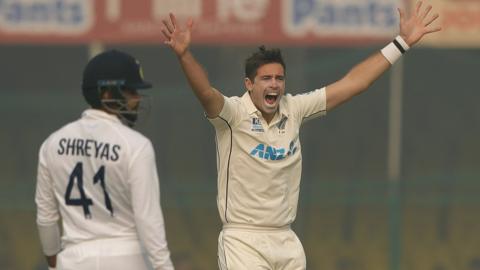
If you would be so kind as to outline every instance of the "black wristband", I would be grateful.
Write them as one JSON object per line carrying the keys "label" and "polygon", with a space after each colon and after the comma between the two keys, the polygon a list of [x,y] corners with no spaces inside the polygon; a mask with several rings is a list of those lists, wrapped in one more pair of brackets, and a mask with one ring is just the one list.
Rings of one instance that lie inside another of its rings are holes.
{"label": "black wristband", "polygon": [[399,42],[395,39],[393,41],[394,44],[403,55],[406,51]]}

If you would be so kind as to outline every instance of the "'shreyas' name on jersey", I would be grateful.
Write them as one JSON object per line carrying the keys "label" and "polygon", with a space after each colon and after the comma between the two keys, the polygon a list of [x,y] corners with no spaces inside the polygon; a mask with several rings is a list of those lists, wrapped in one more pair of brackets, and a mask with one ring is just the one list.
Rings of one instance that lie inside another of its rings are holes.
{"label": "'shreyas' name on jersey", "polygon": [[59,140],[59,147],[57,151],[58,155],[67,155],[82,156],[99,158],[104,160],[117,161],[119,157],[120,145],[103,142],[99,142],[95,140],[90,139],[70,138],[63,138]]}

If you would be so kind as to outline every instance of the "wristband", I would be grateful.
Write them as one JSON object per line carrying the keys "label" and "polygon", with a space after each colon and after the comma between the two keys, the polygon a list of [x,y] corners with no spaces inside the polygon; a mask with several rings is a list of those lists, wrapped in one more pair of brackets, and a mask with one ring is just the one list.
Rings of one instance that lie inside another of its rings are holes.
{"label": "wristband", "polygon": [[410,48],[406,42],[405,42],[401,36],[397,36],[394,40],[381,50],[381,52],[388,62],[393,65],[398,59],[403,54]]}
{"label": "wristband", "polygon": [[56,270],[56,267],[50,267],[49,265],[48,270]]}

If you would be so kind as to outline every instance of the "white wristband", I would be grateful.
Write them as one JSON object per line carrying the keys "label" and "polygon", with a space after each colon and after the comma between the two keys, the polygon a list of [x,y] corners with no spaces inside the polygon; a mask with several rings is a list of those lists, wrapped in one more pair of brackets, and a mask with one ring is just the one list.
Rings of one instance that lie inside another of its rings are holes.
{"label": "white wristband", "polygon": [[393,65],[398,59],[403,54],[410,48],[406,42],[405,42],[401,36],[397,36],[394,40],[381,50],[381,52],[387,60],[388,61]]}
{"label": "white wristband", "polygon": [[56,267],[50,267],[49,265],[48,270],[56,270]]}

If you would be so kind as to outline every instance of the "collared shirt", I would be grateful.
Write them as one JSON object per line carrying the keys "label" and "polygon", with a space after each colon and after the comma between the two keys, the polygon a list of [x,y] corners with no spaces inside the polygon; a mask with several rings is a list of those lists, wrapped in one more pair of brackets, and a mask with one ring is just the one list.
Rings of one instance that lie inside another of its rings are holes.
{"label": "collared shirt", "polygon": [[299,137],[299,130],[301,125],[305,120],[326,115],[326,100],[325,87],[317,90],[293,96],[287,93],[280,101],[279,109],[271,122],[267,124],[260,111],[256,108],[247,92],[241,97],[225,97],[225,103],[218,117],[209,120],[214,125],[216,132],[217,153],[218,187],[217,205],[223,223],[242,224],[258,226],[281,227],[288,225],[294,221],[297,209],[302,163],[301,148]]}
{"label": "collared shirt", "polygon": [[37,223],[41,226],[47,226],[57,223],[61,215],[63,228],[62,244],[66,247],[87,241],[101,239],[140,239],[145,246],[154,267],[164,269],[173,269],[164,230],[164,221],[159,200],[159,182],[156,167],[154,151],[150,140],[136,131],[123,125],[117,117],[99,110],[89,109],[83,113],[81,118],[63,127],[49,136],[42,145],[40,150],[35,201],[37,205]]}

